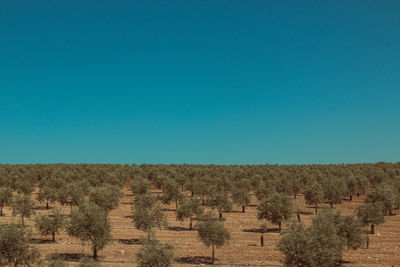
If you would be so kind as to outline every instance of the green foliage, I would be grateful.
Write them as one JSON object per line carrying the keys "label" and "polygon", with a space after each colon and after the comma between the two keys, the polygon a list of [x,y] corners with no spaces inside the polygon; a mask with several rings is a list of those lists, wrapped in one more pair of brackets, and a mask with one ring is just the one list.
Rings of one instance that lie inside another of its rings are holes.
{"label": "green foliage", "polygon": [[26,178],[22,178],[24,179],[18,179],[16,183],[16,190],[18,194],[22,194],[26,196],[30,196],[32,193],[34,189],[34,180]]}
{"label": "green foliage", "polygon": [[67,230],[69,235],[79,238],[83,242],[87,241],[91,242],[93,251],[93,255],[96,260],[97,256],[97,250],[100,250],[111,241],[111,227],[108,219],[107,214],[102,208],[91,202],[84,202],[77,209],[73,209],[71,213],[71,218]]}
{"label": "green foliage", "polygon": [[340,203],[344,196],[346,190],[346,186],[343,180],[339,178],[327,178],[323,183],[323,191],[324,199],[325,199],[329,202],[332,208],[334,203],[335,204]]}
{"label": "green foliage", "polygon": [[191,198],[189,199],[184,199],[176,211],[176,216],[178,220],[182,221],[186,219],[190,219],[190,226],[189,228],[191,231],[192,227],[192,221],[194,216],[199,217],[204,211],[205,210],[201,207],[201,203],[200,199],[196,198]]}
{"label": "green foliage", "polygon": [[60,210],[56,208],[54,208],[51,212],[49,216],[43,215],[39,216],[35,218],[36,227],[39,233],[44,236],[51,235],[52,235],[52,241],[55,242],[55,236],[63,226],[65,221],[64,216],[62,215]]}
{"label": "green foliage", "polygon": [[172,265],[172,261],[174,256],[173,250],[174,250],[173,246],[169,244],[162,244],[157,240],[153,239],[151,240],[145,239],[142,240],[143,245],[137,253],[137,263],[139,267],[168,267]]}
{"label": "green foliage", "polygon": [[393,186],[390,185],[386,183],[381,183],[383,184],[378,185],[376,189],[376,190],[368,192],[366,199],[367,202],[381,202],[383,205],[383,213],[386,214],[392,215],[393,210],[395,205],[396,197],[395,199],[395,194],[393,190]]}
{"label": "green foliage", "polygon": [[[293,223],[283,235],[277,246],[280,251],[285,255],[285,263],[289,266],[307,266],[314,267],[325,266],[332,267],[337,265],[341,258],[343,249],[347,245],[355,249],[362,243],[358,237],[361,233],[359,226],[354,225],[354,219],[347,217],[343,217],[338,213],[335,214],[328,210],[323,210],[319,214],[315,216],[309,229],[306,229],[302,223]],[[344,225],[350,221],[351,225]]]}
{"label": "green foliage", "polygon": [[289,226],[288,230],[284,232],[282,237],[277,246],[280,251],[284,254],[285,258],[285,262],[287,266],[311,266],[312,260],[311,249],[312,251],[312,241],[310,238],[310,234],[308,229],[306,229],[302,223],[294,223]]}
{"label": "green foliage", "polygon": [[335,223],[337,227],[337,234],[340,236],[345,238],[346,242],[347,248],[356,249],[360,247],[364,241],[363,234],[363,232],[361,228],[360,222],[355,219],[354,216],[350,215],[342,216],[339,212],[335,214]]}
{"label": "green foliage", "polygon": [[0,189],[0,215],[3,215],[3,207],[10,205],[12,201],[12,196],[13,192],[11,188],[7,187],[3,187],[1,188]]}
{"label": "green foliage", "polygon": [[161,201],[165,204],[169,204],[171,201],[175,201],[177,208],[177,202],[181,200],[184,196],[179,189],[179,187],[177,183],[171,179],[167,179],[163,185],[162,187],[162,191],[163,193],[161,197]]}
{"label": "green foliage", "polygon": [[315,205],[316,213],[318,209],[318,204],[322,202],[323,200],[323,190],[321,184],[317,182],[312,182],[305,187],[304,196],[307,204],[310,205]]}
{"label": "green foliage", "polygon": [[155,198],[151,192],[149,192],[144,194],[138,195],[134,201],[134,205],[136,206],[140,206],[140,207],[149,209],[153,208],[156,204],[157,203],[157,199]]}
{"label": "green foliage", "polygon": [[16,225],[12,223],[12,224],[5,225],[1,226],[0,231],[0,266],[33,266],[34,263],[38,261],[40,255],[38,250],[35,248],[30,248],[29,243],[31,236],[30,232],[27,232],[25,228],[21,228]]}
{"label": "green foliage", "polygon": [[272,181],[268,180],[264,181],[265,180],[261,180],[257,182],[256,187],[256,195],[258,200],[262,200],[267,198],[269,197],[276,192],[276,190],[275,186]]}
{"label": "green foliage", "polygon": [[228,212],[232,211],[233,205],[233,203],[231,199],[227,196],[225,192],[221,191],[218,191],[208,198],[206,202],[207,202],[207,205],[213,209],[217,209],[220,214],[220,217],[222,217],[222,213],[224,212]]}
{"label": "green foliage", "polygon": [[145,179],[139,176],[138,176],[134,178],[130,185],[131,187],[132,193],[136,196],[142,195],[148,193],[150,190],[151,186],[149,182]]}
{"label": "green foliage", "polygon": [[30,195],[23,195],[19,194],[14,197],[14,198],[11,205],[12,207],[12,212],[13,216],[20,215],[21,219],[22,225],[24,225],[24,218],[30,218],[33,213],[34,213],[33,208],[33,203],[31,199]]}
{"label": "green foliage", "polygon": [[361,223],[365,225],[372,224],[380,224],[384,222],[384,206],[382,202],[368,202],[361,205],[357,208],[357,216],[361,222]]}
{"label": "green foliage", "polygon": [[232,190],[232,198],[234,203],[241,206],[245,207],[245,206],[249,205],[251,199],[249,191],[250,191],[250,181],[246,179],[242,180],[236,181]]}
{"label": "green foliage", "polygon": [[210,212],[203,215],[201,219],[196,225],[197,232],[199,237],[204,244],[204,245],[208,247],[212,246],[212,262],[214,262],[214,247],[218,248],[226,244],[230,239],[230,234],[228,230],[224,226],[222,222],[214,218],[211,212]]}
{"label": "green foliage", "polygon": [[120,190],[118,186],[112,185],[105,185],[105,186],[93,188],[89,196],[89,200],[94,203],[101,207],[106,211],[108,212],[117,207],[122,196],[122,192]]}
{"label": "green foliage", "polygon": [[357,180],[355,176],[351,175],[352,176],[348,176],[345,180],[346,186],[346,192],[350,197],[358,192],[359,188],[359,186]]}
{"label": "green foliage", "polygon": [[65,184],[61,187],[57,189],[57,200],[63,205],[68,205],[72,208],[73,206],[77,206],[84,201],[84,199],[88,192],[87,193],[87,188],[83,187],[83,183],[82,182],[74,181],[76,182],[72,182]]}
{"label": "green foliage", "polygon": [[157,206],[153,208],[148,208],[140,206],[135,206],[132,218],[134,224],[136,228],[148,233],[149,240],[150,238],[150,232],[152,229],[157,227],[160,228],[167,225],[167,221],[166,218],[163,213],[161,207]]}
{"label": "green foliage", "polygon": [[265,219],[275,224],[279,224],[279,230],[281,230],[281,222],[290,218],[294,210],[294,206],[289,196],[283,193],[275,193],[267,199],[262,200],[256,209],[258,210],[257,215],[258,219]]}

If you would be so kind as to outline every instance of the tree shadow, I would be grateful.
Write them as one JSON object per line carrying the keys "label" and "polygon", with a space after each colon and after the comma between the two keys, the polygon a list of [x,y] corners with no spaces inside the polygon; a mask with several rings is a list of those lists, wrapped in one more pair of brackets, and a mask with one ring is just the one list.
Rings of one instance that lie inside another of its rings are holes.
{"label": "tree shadow", "polygon": [[122,205],[132,205],[135,203],[131,201],[132,202],[121,202]]}
{"label": "tree shadow", "polygon": [[141,245],[141,241],[139,239],[135,239],[136,238],[132,239],[116,239],[114,240],[121,244],[132,245]]}
{"label": "tree shadow", "polygon": [[168,227],[167,230],[174,231],[192,231],[188,228],[182,227]]}
{"label": "tree shadow", "polygon": [[245,214],[247,211],[244,213],[240,210],[241,211],[237,210],[233,210],[228,213],[241,213]]}
{"label": "tree shadow", "polygon": [[177,259],[176,260],[177,263],[184,264],[193,264],[197,265],[204,264],[211,265],[212,263],[212,258],[210,257],[199,256],[196,256],[192,257],[181,257]]}
{"label": "tree shadow", "polygon": [[166,211],[171,211],[175,212],[177,210],[175,209],[164,208],[161,210],[165,212]]}
{"label": "tree shadow", "polygon": [[304,211],[301,211],[297,212],[298,214],[303,215],[311,215],[315,214],[312,212]]}
{"label": "tree shadow", "polygon": [[244,232],[257,233],[279,233],[279,229],[277,228],[269,228],[263,231],[262,229],[254,228],[250,229],[245,229],[241,230]]}
{"label": "tree shadow", "polygon": [[52,253],[54,254],[49,254],[49,257],[59,258],[65,261],[72,261],[77,262],[81,260],[83,258],[87,258],[88,256],[82,253]]}
{"label": "tree shadow", "polygon": [[35,244],[56,244],[50,239],[44,239],[36,238],[32,238],[30,241],[30,243]]}
{"label": "tree shadow", "polygon": [[131,215],[127,215],[129,216],[124,216],[124,218],[134,219],[133,218],[133,216]]}
{"label": "tree shadow", "polygon": [[257,207],[259,205],[255,204],[249,204],[248,207]]}
{"label": "tree shadow", "polygon": [[49,205],[49,208],[47,208],[44,206],[36,206],[38,207],[33,207],[33,210],[37,210],[41,211],[46,210],[51,210],[52,209]]}

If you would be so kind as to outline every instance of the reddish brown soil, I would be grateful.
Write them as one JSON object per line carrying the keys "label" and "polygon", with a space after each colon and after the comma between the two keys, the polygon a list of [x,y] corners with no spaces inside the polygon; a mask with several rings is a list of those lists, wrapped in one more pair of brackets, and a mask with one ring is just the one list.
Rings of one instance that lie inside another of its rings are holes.
{"label": "reddish brown soil", "polygon": [[[246,213],[241,213],[241,207],[235,207],[233,212],[222,215],[226,219],[225,226],[231,231],[231,239],[229,245],[216,249],[216,265],[225,266],[282,266],[283,256],[274,246],[280,238],[279,234],[273,232],[264,234],[264,247],[260,247],[260,234],[256,232],[262,222],[257,220],[255,203],[251,203],[251,206],[246,208]],[[140,238],[146,236],[143,232],[135,229],[130,217],[133,198],[128,186],[124,186],[124,196],[121,200],[119,207],[111,212],[109,216],[112,226],[112,235],[115,240],[99,252],[99,260],[104,267],[117,266],[135,266],[135,255],[140,247]],[[385,223],[377,226],[375,235],[370,235],[370,249],[345,250],[343,257],[346,266],[400,266],[400,216],[397,210],[394,216],[385,216]],[[164,207],[168,218],[169,228],[156,231],[156,237],[163,242],[171,242],[175,247],[176,260],[173,266],[196,266],[208,263],[211,254],[211,249],[205,247],[198,238],[196,231],[188,231],[189,221],[182,222],[176,221],[173,204]],[[43,257],[47,254],[60,253],[69,258],[70,266],[77,265],[75,258],[82,254],[91,255],[90,244],[82,244],[79,240],[69,237],[63,230],[56,238],[56,243],[46,242],[51,237],[41,237],[34,231],[34,239],[33,245],[38,247]],[[354,210],[362,201],[362,197],[353,197],[353,201],[344,201],[333,208],[341,210],[343,214],[354,214]],[[309,225],[313,216],[314,209],[305,205],[303,197],[299,196],[295,201],[303,213],[301,217],[302,221]],[[19,218],[12,218],[10,209],[4,208],[5,215],[0,218],[0,223],[5,223],[13,220],[19,223]],[[41,209],[37,209],[36,214],[46,213],[48,211]],[[33,225],[33,220],[28,218],[26,225]],[[64,213],[69,214],[69,207],[63,207]],[[276,228],[276,225],[267,224],[269,228]],[[37,203],[38,207],[44,206]],[[155,190],[155,194],[159,193]]]}

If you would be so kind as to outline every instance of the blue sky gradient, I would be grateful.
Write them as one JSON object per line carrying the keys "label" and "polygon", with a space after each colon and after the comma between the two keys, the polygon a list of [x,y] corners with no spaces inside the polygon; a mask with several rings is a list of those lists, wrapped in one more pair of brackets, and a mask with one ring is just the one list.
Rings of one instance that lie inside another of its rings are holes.
{"label": "blue sky gradient", "polygon": [[0,6],[0,163],[78,163],[163,163],[272,164],[337,163],[400,161],[400,1],[123,1],[76,1],[34,1],[2,0]]}

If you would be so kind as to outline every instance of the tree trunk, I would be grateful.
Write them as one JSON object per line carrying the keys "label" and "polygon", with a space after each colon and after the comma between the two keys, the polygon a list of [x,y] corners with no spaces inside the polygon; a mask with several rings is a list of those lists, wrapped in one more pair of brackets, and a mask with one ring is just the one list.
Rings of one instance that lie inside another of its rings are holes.
{"label": "tree trunk", "polygon": [[215,254],[214,247],[214,243],[212,246],[212,264],[214,264]]}
{"label": "tree trunk", "polygon": [[181,191],[184,191],[184,185],[181,185]]}
{"label": "tree trunk", "polygon": [[2,208],[4,207],[0,206],[0,216],[4,215],[3,214]]}
{"label": "tree trunk", "polygon": [[369,240],[370,242],[369,237],[367,233],[366,242],[366,249],[370,248],[369,247]]}
{"label": "tree trunk", "polygon": [[264,239],[262,234],[260,237],[260,244],[262,248],[264,245]]}
{"label": "tree trunk", "polygon": [[318,214],[318,204],[316,204],[315,209],[315,214]]}
{"label": "tree trunk", "polygon": [[352,195],[350,195],[349,198],[350,201],[352,201]]}
{"label": "tree trunk", "polygon": [[245,206],[243,204],[242,209],[242,213],[245,213]]}
{"label": "tree trunk", "polygon": [[178,207],[178,200],[175,200],[176,207],[176,211]]}
{"label": "tree trunk", "polygon": [[97,260],[97,248],[96,245],[93,249],[93,256],[94,260],[98,261]]}
{"label": "tree trunk", "polygon": [[298,223],[299,222],[301,222],[300,215],[301,214],[297,214]]}
{"label": "tree trunk", "polygon": [[333,208],[333,202],[331,200],[330,205],[330,207]]}
{"label": "tree trunk", "polygon": [[55,233],[53,231],[52,236],[52,241],[54,244],[55,240]]}
{"label": "tree trunk", "polygon": [[21,221],[23,227],[24,225],[24,216],[21,216]]}
{"label": "tree trunk", "polygon": [[280,234],[282,227],[281,229],[282,224],[281,220],[278,224],[278,230]]}
{"label": "tree trunk", "polygon": [[375,234],[375,225],[373,224],[371,224],[371,232],[370,230],[371,234]]}
{"label": "tree trunk", "polygon": [[294,197],[295,200],[297,198],[297,194],[295,192]]}
{"label": "tree trunk", "polygon": [[193,189],[191,192],[191,197],[195,196],[194,195]]}
{"label": "tree trunk", "polygon": [[192,230],[192,217],[190,217],[190,225],[189,230]]}
{"label": "tree trunk", "polygon": [[49,204],[47,199],[46,204],[46,209],[49,209]]}
{"label": "tree trunk", "polygon": [[222,212],[219,212],[219,218],[222,218]]}

